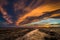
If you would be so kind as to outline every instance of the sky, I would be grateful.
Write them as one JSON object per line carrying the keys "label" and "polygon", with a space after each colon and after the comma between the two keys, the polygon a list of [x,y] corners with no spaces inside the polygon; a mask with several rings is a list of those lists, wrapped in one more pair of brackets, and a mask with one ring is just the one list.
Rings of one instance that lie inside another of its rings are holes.
{"label": "sky", "polygon": [[54,24],[60,24],[60,19],[48,18],[48,19],[35,22],[30,23],[33,24],[47,24],[45,23]]}
{"label": "sky", "polygon": [[[50,20],[49,18],[54,18],[55,21],[53,22],[58,21],[55,19],[60,19],[60,0],[0,0],[0,24],[3,24],[0,26],[6,25],[4,24],[8,24],[5,26],[8,27],[8,25],[11,26],[17,26],[30,23],[43,20],[47,19]],[[45,22],[46,22],[46,21],[45,20]]]}

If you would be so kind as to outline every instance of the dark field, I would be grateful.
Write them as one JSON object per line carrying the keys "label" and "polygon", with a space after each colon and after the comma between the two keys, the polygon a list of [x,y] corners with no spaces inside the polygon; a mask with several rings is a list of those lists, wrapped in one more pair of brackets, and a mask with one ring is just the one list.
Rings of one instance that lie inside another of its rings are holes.
{"label": "dark field", "polygon": [[[34,28],[36,29],[30,28],[31,29],[27,28],[28,29],[24,28],[0,28],[0,40],[60,40],[60,28],[58,27],[54,28],[40,28],[38,29]],[[28,35],[29,35],[29,36],[28,37]],[[43,37],[42,38],[42,36],[43,36]]]}

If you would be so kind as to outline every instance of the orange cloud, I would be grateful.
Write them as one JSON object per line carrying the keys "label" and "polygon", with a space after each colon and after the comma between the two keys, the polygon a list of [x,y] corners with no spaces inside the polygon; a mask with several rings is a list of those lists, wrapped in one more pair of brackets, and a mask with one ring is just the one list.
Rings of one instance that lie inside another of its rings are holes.
{"label": "orange cloud", "polygon": [[60,16],[60,14],[53,14],[55,15],[51,15],[50,17]]}
{"label": "orange cloud", "polygon": [[20,25],[18,24],[20,23],[26,19],[28,17],[35,16],[39,16],[45,14],[42,12],[46,12],[50,11],[48,12],[58,9],[60,9],[60,3],[52,3],[54,4],[46,3],[48,4],[43,4],[43,5],[36,8],[30,12],[21,17],[19,17],[16,23],[16,25]]}

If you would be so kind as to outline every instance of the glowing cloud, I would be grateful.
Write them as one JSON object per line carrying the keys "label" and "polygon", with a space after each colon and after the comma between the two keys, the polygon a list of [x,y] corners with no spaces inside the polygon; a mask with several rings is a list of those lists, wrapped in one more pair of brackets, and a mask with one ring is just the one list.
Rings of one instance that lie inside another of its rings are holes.
{"label": "glowing cloud", "polygon": [[16,23],[16,25],[20,25],[18,24],[20,23],[26,19],[28,17],[35,16],[39,16],[45,14],[42,12],[47,12],[48,10],[48,12],[58,9],[60,9],[60,4],[59,6],[60,3],[58,2],[59,3],[54,3],[50,4],[52,3],[43,4],[43,5],[36,8],[30,12],[21,17],[19,17]]}

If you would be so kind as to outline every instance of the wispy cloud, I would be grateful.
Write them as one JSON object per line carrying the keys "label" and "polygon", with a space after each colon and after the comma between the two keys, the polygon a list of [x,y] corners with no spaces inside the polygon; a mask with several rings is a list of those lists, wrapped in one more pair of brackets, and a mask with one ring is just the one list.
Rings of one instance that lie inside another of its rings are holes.
{"label": "wispy cloud", "polygon": [[7,1],[8,0],[3,1],[5,0],[0,0],[1,4],[0,2],[0,12],[1,12],[3,16],[2,17],[9,23],[13,23],[11,19],[10,18],[10,17],[7,12],[3,7],[3,6],[8,4]]}

